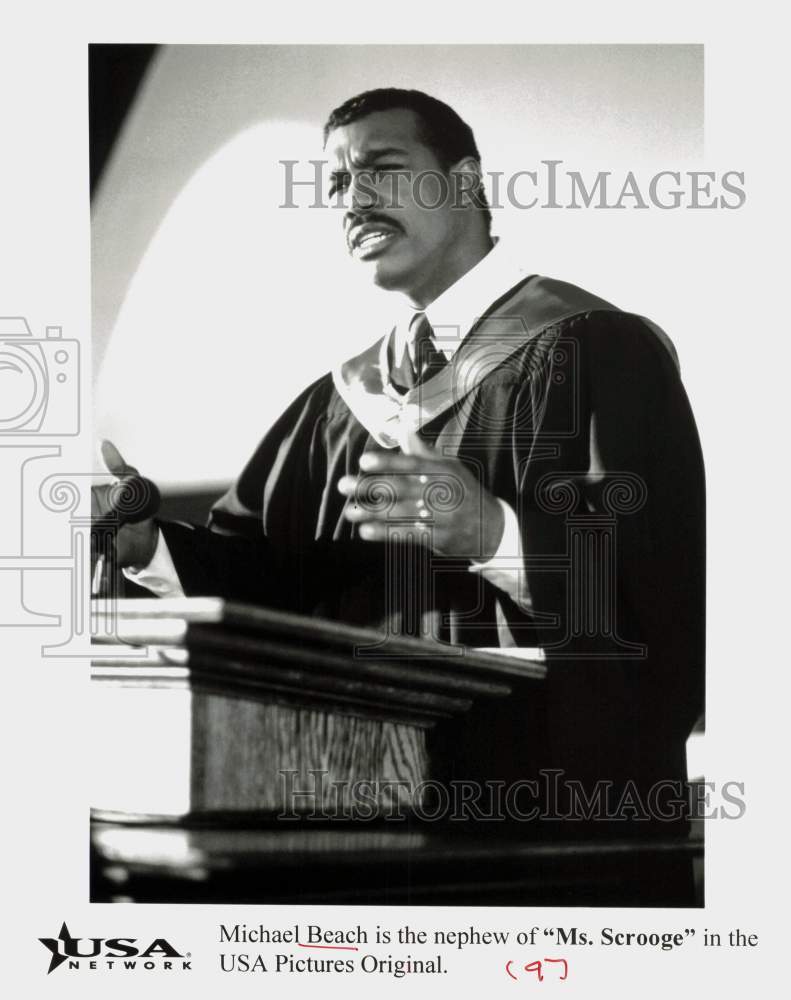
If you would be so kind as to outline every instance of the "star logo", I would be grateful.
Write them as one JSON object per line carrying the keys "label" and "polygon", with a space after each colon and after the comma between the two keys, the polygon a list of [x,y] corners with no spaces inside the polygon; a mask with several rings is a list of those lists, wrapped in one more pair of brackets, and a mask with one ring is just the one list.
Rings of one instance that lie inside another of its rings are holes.
{"label": "star logo", "polygon": [[66,924],[64,920],[59,935],[56,939],[46,938],[39,938],[40,941],[52,954],[49,967],[47,974],[49,974],[67,960],[67,955],[61,953],[60,945],[63,944],[63,950],[65,953],[67,944],[78,940],[71,936]]}

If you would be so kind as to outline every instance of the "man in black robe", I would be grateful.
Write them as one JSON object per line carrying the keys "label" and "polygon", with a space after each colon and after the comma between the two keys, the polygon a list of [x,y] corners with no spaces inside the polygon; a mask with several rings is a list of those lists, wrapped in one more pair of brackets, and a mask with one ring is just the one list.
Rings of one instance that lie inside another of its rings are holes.
{"label": "man in black robe", "polygon": [[[581,781],[587,794],[601,779],[622,790],[632,781],[640,794],[685,776],[685,741],[702,707],[704,636],[704,486],[699,443],[672,345],[658,327],[573,286],[522,272],[491,239],[477,147],[470,129],[449,107],[416,91],[379,90],[357,96],[332,113],[325,128],[326,147],[333,159],[333,192],[348,199],[344,222],[348,250],[383,288],[401,293],[409,305],[390,333],[307,388],[270,430],[228,494],[215,506],[207,528],[151,521],[119,531],[118,552],[128,576],[156,593],[223,596],[378,627],[386,634],[407,633],[479,646],[541,647],[550,662],[546,700],[539,706],[516,694],[506,709],[480,710],[435,738],[450,744],[448,777],[521,778],[548,767]],[[108,447],[110,470],[124,476],[130,468]]]}

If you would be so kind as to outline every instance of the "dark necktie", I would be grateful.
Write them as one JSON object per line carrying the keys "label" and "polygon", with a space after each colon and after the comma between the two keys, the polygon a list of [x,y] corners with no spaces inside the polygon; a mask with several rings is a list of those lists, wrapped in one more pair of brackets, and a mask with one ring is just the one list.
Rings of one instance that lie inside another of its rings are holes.
{"label": "dark necktie", "polygon": [[431,378],[448,363],[445,355],[437,349],[433,336],[433,330],[424,312],[417,312],[410,323],[407,349],[400,364],[394,367],[391,373],[392,381],[406,390],[412,389]]}

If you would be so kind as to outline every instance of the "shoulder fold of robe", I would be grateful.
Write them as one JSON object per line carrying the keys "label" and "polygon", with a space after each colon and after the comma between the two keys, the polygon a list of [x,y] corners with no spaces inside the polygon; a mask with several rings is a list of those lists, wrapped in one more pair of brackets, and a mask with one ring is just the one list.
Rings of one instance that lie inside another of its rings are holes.
{"label": "shoulder fold of robe", "polygon": [[[388,335],[333,370],[332,378],[337,392],[357,419],[383,448],[399,447],[407,432],[420,430],[466,397],[500,364],[551,327],[593,311],[622,312],[616,306],[572,284],[534,274],[520,282],[491,304],[466,337],[449,364],[431,379],[402,395],[391,384],[386,365]],[[668,352],[677,368],[678,361],[674,346],[664,331],[651,321],[640,317]]]}

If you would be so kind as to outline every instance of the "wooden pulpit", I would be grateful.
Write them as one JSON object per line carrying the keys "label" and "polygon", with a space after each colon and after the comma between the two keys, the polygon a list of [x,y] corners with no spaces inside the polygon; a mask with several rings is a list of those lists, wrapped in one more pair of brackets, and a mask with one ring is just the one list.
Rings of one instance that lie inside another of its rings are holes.
{"label": "wooden pulpit", "polygon": [[445,786],[437,771],[443,746],[454,761],[466,750],[462,774],[477,756],[487,774],[487,742],[517,755],[504,721],[514,711],[521,720],[542,718],[546,668],[535,650],[516,656],[393,636],[331,622],[210,599],[142,600],[93,605],[92,723],[97,752],[94,764],[91,836],[91,900],[96,901],[251,903],[428,903],[494,905],[700,905],[701,843],[663,833],[634,837],[636,830],[617,830],[614,839],[574,823],[561,831],[542,823],[493,823],[467,818],[427,816],[427,790]]}
{"label": "wooden pulpit", "polygon": [[289,817],[303,815],[331,818],[346,815],[363,799],[373,810],[413,806],[433,776],[425,741],[428,729],[465,714],[477,703],[509,698],[514,684],[533,685],[539,699],[546,668],[535,650],[517,657],[429,641],[387,635],[342,624],[208,598],[175,600],[129,600],[93,607],[96,650],[92,667],[92,717],[96,743],[101,749],[93,784],[93,808],[99,818],[177,818],[249,813]]}

